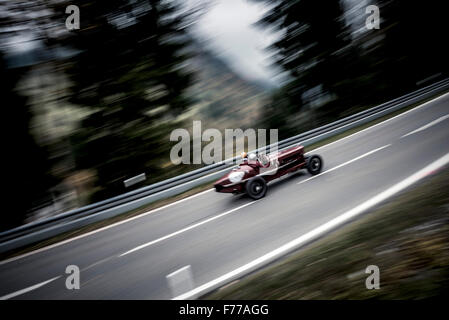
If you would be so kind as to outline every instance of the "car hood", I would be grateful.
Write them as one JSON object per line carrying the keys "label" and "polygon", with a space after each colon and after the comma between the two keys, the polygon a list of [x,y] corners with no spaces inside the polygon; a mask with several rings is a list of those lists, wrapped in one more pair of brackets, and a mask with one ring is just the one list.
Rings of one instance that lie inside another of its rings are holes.
{"label": "car hood", "polygon": [[247,178],[255,175],[255,169],[252,167],[246,164],[242,164],[235,168],[230,171],[214,183],[214,185],[220,184],[223,185],[231,184],[230,180],[229,179],[229,175],[233,172],[245,172],[245,177],[244,175],[243,179],[247,179]]}

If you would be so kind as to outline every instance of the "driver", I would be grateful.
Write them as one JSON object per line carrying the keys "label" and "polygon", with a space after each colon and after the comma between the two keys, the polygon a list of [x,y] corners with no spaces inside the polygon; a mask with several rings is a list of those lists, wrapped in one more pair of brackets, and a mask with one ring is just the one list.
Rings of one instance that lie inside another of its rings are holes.
{"label": "driver", "polygon": [[252,153],[249,154],[245,152],[242,152],[241,155],[242,160],[242,164],[248,165],[252,165],[252,166],[256,165],[256,166],[260,165],[258,160],[256,154]]}
{"label": "driver", "polygon": [[258,157],[255,153],[251,153],[249,154],[245,152],[241,152],[242,163],[240,164],[247,165],[248,165],[252,167],[267,168],[271,166],[271,163],[268,156],[264,155],[262,155]]}

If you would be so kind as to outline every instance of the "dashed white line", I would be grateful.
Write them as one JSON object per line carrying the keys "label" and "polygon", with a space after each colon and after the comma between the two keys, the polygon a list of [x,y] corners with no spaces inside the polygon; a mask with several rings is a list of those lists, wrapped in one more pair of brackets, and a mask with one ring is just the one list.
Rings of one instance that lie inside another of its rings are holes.
{"label": "dashed white line", "polygon": [[147,215],[152,214],[170,207],[202,195],[209,192],[215,190],[212,188],[207,190],[179,200],[141,214],[103,227],[80,235],[57,243],[35,250],[15,257],[10,258],[6,260],[0,261],[0,265],[6,264],[13,261],[41,252],[57,247],[62,245],[88,236],[111,228],[131,221],[137,219],[141,218]]}
{"label": "dashed white line", "polygon": [[0,300],[7,300],[26,293],[37,289],[61,277],[59,276],[53,278],[35,285],[29,287],[12,293],[1,297],[0,296]]}
{"label": "dashed white line", "polygon": [[323,172],[317,175],[311,177],[307,179],[301,181],[296,184],[301,184],[318,177],[324,174],[331,172],[349,164],[366,157],[372,154],[388,147],[392,145],[390,144],[389,144],[382,147],[375,149],[364,154],[353,159],[343,163],[337,166]]}
{"label": "dashed white line", "polygon": [[428,105],[446,97],[449,96],[449,93],[444,94],[424,103],[417,106],[411,109],[392,117],[373,125],[349,135],[337,140],[312,150],[310,151],[316,151],[333,145],[334,144],[339,143],[343,141],[351,138],[357,135],[359,135],[379,126],[408,114],[415,111],[420,109]]}
{"label": "dashed white line", "polygon": [[193,229],[222,217],[230,214],[238,210],[248,206],[256,202],[257,201],[253,201],[243,205],[230,210],[223,213],[202,221],[167,235],[141,245],[136,247],[121,254],[118,256],[120,257],[124,256],[152,245],[173,237],[180,234]]}
{"label": "dashed white line", "polygon": [[444,116],[443,116],[421,127],[406,134],[401,137],[402,138],[403,138],[416,133],[427,129],[432,126],[437,124],[440,122],[445,120],[449,118],[449,114]]}
{"label": "dashed white line", "polygon": [[429,174],[449,163],[449,152],[447,154],[405,179],[348,211],[329,221],[301,236],[270,252],[236,269],[206,283],[190,291],[175,297],[174,300],[179,300],[190,299],[201,295],[214,288],[216,288],[237,277],[277,258],[324,234],[341,225],[371,208],[405,189],[423,178]]}
{"label": "dashed white line", "polygon": [[186,266],[181,268],[171,273],[166,276],[166,277],[170,278],[169,277],[177,276],[176,275],[190,269],[192,267],[189,265]]}

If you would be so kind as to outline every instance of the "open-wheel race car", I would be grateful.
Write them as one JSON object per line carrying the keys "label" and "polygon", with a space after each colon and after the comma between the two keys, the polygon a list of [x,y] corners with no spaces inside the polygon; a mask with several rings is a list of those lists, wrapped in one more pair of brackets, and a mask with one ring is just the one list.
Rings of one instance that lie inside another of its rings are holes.
{"label": "open-wheel race car", "polygon": [[304,146],[296,146],[275,153],[258,155],[254,153],[249,154],[243,153],[242,156],[243,161],[238,166],[233,168],[231,171],[215,182],[214,187],[217,192],[238,194],[245,193],[253,199],[259,199],[265,196],[267,189],[267,183],[282,176],[300,169],[307,169],[310,174],[315,175],[321,172],[323,165],[323,159],[318,155],[304,155]]}

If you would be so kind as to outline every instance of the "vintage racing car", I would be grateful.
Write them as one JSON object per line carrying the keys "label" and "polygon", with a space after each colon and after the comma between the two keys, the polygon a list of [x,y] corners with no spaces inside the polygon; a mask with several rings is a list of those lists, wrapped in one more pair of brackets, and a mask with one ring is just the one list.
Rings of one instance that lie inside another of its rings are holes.
{"label": "vintage racing car", "polygon": [[217,192],[238,194],[245,193],[250,197],[254,199],[259,199],[265,196],[267,189],[267,183],[284,175],[291,172],[306,168],[310,174],[315,175],[321,172],[323,165],[323,159],[318,155],[305,156],[303,146],[296,146],[278,152],[265,155],[257,155],[254,153],[247,155],[244,152],[242,156],[243,161],[224,176],[214,183],[214,187]]}

